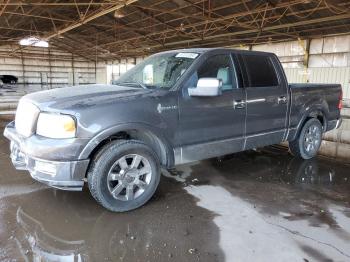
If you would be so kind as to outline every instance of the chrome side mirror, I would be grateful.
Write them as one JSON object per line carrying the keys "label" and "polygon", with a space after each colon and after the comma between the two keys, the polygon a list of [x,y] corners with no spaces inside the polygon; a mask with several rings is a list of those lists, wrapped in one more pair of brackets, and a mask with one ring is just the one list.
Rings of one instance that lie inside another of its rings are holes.
{"label": "chrome side mirror", "polygon": [[188,88],[189,96],[217,96],[221,95],[221,89],[222,83],[221,79],[213,78],[200,78],[197,83],[197,86],[193,88]]}

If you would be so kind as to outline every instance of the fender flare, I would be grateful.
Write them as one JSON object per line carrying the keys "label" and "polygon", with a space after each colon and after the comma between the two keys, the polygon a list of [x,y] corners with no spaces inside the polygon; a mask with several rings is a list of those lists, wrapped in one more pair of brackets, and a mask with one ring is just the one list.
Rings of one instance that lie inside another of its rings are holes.
{"label": "fender flare", "polygon": [[319,104],[318,104],[308,108],[303,113],[301,119],[300,119],[296,128],[296,131],[291,140],[294,140],[297,136],[302,128],[307,118],[312,117],[318,116],[322,116],[324,120],[323,127],[324,130],[327,130],[327,124],[328,114],[327,114],[324,106]]}
{"label": "fender flare", "polygon": [[158,139],[164,148],[166,156],[166,166],[172,166],[174,162],[174,152],[170,142],[163,136],[161,130],[152,126],[142,123],[126,123],[110,127],[100,132],[92,138],[90,140],[80,153],[79,159],[88,159],[93,151],[99,146],[101,142],[114,135],[120,132],[131,130],[135,130],[137,131],[151,134],[154,138]]}

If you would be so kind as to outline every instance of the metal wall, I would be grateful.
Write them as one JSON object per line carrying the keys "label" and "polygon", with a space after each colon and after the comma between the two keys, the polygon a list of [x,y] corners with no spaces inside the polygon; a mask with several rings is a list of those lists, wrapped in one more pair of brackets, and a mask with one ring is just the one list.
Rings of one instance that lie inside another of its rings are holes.
{"label": "metal wall", "polygon": [[70,53],[51,48],[29,47],[24,48],[8,46],[0,46],[0,74],[8,74],[17,76],[19,80],[19,84],[32,85],[42,85],[50,87],[58,87],[70,85],[87,84],[95,83],[98,81],[104,83],[106,82],[106,67],[105,63],[91,61],[74,55]]}
{"label": "metal wall", "polygon": [[307,70],[303,69],[295,68],[285,68],[285,72],[287,76],[289,82],[294,83],[308,83],[306,82],[315,83],[338,83],[342,85],[344,98],[350,100],[350,67],[320,67],[318,68],[308,68]]}

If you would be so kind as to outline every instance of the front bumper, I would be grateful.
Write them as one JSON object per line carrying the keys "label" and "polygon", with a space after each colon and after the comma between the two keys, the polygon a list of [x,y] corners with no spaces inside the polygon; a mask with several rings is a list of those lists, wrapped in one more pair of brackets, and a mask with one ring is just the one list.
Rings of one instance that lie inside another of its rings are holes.
{"label": "front bumper", "polygon": [[[28,143],[27,139],[22,137],[17,133],[13,122],[9,123],[4,130],[4,136],[8,138],[11,142],[10,146],[12,163],[17,170],[28,170],[33,179],[59,189],[77,191],[81,190],[84,184],[84,180],[87,169],[88,168],[89,160],[82,160],[68,161],[64,157],[62,161],[51,160],[52,154],[57,155],[67,156],[66,151],[71,151],[69,146],[75,141],[70,141],[68,145],[67,141],[61,140],[61,145],[56,148],[49,144],[47,146],[46,153],[47,151],[47,158],[39,157],[31,155],[29,152],[34,152],[36,148],[36,144],[32,142]],[[45,151],[43,147],[44,143],[40,143],[40,148],[41,152]]]}

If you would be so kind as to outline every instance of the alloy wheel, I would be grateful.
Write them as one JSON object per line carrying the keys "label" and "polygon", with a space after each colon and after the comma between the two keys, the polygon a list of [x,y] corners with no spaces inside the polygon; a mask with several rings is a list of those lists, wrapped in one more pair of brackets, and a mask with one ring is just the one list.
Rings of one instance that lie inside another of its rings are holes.
{"label": "alloy wheel", "polygon": [[114,163],[109,171],[107,178],[107,183],[109,191],[114,198],[118,200],[127,201],[133,200],[139,197],[145,192],[151,181],[152,175],[152,170],[149,161],[144,157],[138,154],[129,154],[120,158]]}

